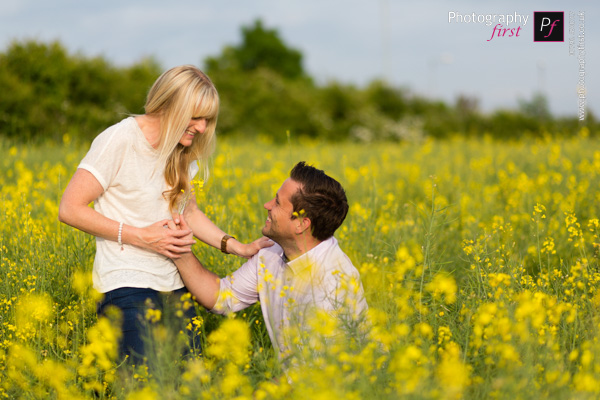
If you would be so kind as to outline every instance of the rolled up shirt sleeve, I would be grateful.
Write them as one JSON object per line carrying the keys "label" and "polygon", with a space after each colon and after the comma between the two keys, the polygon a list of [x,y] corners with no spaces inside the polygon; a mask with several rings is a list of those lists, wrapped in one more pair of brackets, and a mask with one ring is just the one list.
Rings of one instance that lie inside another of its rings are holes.
{"label": "rolled up shirt sleeve", "polygon": [[220,280],[220,286],[219,295],[216,304],[209,312],[218,314],[226,314],[244,309],[257,302],[259,298],[258,289],[258,255],[255,255],[234,272],[226,277]]}

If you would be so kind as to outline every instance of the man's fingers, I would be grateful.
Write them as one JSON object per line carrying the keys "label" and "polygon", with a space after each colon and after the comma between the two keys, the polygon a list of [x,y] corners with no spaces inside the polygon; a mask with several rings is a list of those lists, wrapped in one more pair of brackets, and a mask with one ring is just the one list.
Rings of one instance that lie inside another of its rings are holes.
{"label": "man's fingers", "polygon": [[183,216],[182,214],[179,219],[180,228],[183,230],[191,230],[188,225]]}
{"label": "man's fingers", "polygon": [[167,225],[169,229],[174,230],[178,230],[176,223],[172,220],[171,220],[167,222]]}

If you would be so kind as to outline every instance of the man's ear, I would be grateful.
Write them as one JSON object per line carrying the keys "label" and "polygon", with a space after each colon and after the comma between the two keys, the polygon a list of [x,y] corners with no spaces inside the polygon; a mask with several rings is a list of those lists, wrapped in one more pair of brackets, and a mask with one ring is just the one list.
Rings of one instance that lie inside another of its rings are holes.
{"label": "man's ear", "polygon": [[311,221],[309,218],[305,217],[299,217],[297,218],[296,219],[296,231],[295,233],[299,235],[307,232],[310,233],[311,231]]}

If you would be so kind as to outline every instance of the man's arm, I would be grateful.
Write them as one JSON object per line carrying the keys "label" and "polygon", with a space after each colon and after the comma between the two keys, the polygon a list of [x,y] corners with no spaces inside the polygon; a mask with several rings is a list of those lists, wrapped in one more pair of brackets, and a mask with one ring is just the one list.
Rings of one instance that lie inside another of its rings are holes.
{"label": "man's arm", "polygon": [[214,307],[218,298],[220,289],[220,278],[215,274],[204,267],[199,261],[193,253],[186,253],[174,261],[187,288],[191,294],[195,297],[197,302],[210,311]]}
{"label": "man's arm", "polygon": [[[215,274],[204,267],[192,253],[185,253],[181,258],[173,259],[188,290],[196,299],[199,303],[210,311],[221,314],[238,311],[249,306],[258,300],[256,269],[257,263],[257,255],[248,261],[233,273],[231,277],[227,277],[222,280]],[[190,230],[185,220],[181,215],[180,220],[180,229]],[[168,225],[170,229],[177,230],[173,221],[169,221]],[[220,300],[222,286],[224,292]]]}

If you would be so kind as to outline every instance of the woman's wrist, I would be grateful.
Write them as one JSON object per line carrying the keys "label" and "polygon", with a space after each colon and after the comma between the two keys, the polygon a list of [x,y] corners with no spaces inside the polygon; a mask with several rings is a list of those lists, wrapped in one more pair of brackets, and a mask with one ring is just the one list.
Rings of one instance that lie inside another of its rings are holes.
{"label": "woman's wrist", "polygon": [[122,243],[139,247],[144,247],[145,242],[142,236],[139,228],[129,225],[124,224],[122,230]]}
{"label": "woman's wrist", "polygon": [[230,235],[226,234],[221,240],[221,246],[220,248],[223,253],[228,254],[239,255],[239,247],[241,244],[236,238]]}

